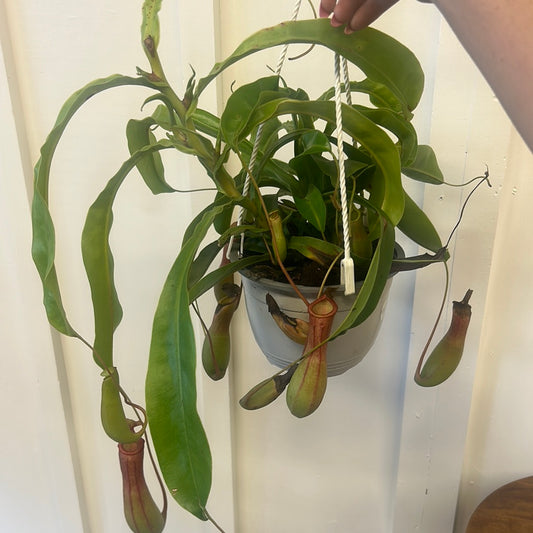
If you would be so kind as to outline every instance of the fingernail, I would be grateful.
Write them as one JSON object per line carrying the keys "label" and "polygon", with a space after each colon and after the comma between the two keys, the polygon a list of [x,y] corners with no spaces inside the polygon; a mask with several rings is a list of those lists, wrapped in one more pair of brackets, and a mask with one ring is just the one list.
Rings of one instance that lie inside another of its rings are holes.
{"label": "fingernail", "polygon": [[331,25],[334,27],[339,27],[343,25],[343,23],[339,21],[333,16],[331,20]]}
{"label": "fingernail", "polygon": [[353,32],[353,30],[348,26],[347,25],[344,31],[345,34],[348,35],[352,34]]}

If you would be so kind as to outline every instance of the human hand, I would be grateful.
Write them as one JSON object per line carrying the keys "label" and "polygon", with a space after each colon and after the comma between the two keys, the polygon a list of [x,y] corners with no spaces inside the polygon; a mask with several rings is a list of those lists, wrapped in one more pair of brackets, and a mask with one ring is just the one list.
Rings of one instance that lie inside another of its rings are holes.
{"label": "human hand", "polygon": [[321,17],[328,17],[333,13],[331,24],[336,27],[345,26],[345,32],[349,33],[353,31],[359,30],[369,25],[399,0],[337,0],[320,0],[319,13]]}

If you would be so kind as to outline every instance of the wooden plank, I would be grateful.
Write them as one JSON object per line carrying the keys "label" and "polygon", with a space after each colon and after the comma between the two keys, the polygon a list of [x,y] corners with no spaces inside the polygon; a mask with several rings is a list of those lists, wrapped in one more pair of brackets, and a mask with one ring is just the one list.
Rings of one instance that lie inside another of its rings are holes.
{"label": "wooden plank", "polygon": [[520,533],[530,533],[533,529],[533,477],[527,477],[509,483],[499,488],[488,496],[476,509],[470,519],[466,529],[466,533],[503,533],[507,532]]}

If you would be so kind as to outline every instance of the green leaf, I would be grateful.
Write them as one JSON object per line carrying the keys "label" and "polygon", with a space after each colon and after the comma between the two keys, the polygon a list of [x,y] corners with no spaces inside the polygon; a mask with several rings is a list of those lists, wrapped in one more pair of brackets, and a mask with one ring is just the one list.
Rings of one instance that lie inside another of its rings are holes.
{"label": "green leaf", "polygon": [[333,243],[312,237],[300,236],[294,236],[289,239],[288,246],[289,249],[297,251],[305,257],[312,260],[325,267],[329,267],[333,261],[338,257],[340,252],[342,252],[342,248]]}
{"label": "green leaf", "polygon": [[218,282],[222,280],[229,275],[249,267],[269,260],[270,256],[267,254],[258,254],[256,255],[251,255],[232,262],[209,273],[195,283],[190,290],[190,300],[191,302],[195,300],[212,288]]}
{"label": "green leaf", "polygon": [[436,156],[432,148],[426,145],[419,145],[415,159],[413,163],[407,167],[402,168],[402,172],[407,176],[415,180],[438,185],[444,183],[444,177],[439,167]]}
{"label": "green leaf", "polygon": [[187,287],[192,263],[200,245],[214,219],[223,209],[219,206],[205,212],[182,247],[168,275],[161,294],[154,318],[146,383],[146,405],[149,424],[159,464],[166,484],[175,500],[183,507],[194,515],[203,520],[207,518],[204,511],[211,485],[212,460],[207,439],[196,406],[197,397],[196,386],[196,347],[192,322],[189,309],[190,295]]}
{"label": "green leaf", "polygon": [[[316,157],[315,155],[314,160],[320,171],[330,178],[331,183],[336,183],[338,176],[338,166],[335,161],[328,160],[322,157]],[[348,154],[348,158],[344,162],[346,176],[350,176],[357,175],[361,172],[369,167],[369,163],[350,159]]]}
{"label": "green leaf", "polygon": [[[326,160],[319,154],[304,153],[293,158],[289,162],[290,168],[292,168],[298,178],[299,189],[291,191],[294,198],[304,198],[309,191],[312,184],[325,196],[328,192],[332,193],[338,178],[338,167],[335,161]],[[331,164],[336,168],[332,179],[321,170],[320,160],[324,160]]]}
{"label": "green leaf", "polygon": [[281,161],[272,159],[268,160],[263,159],[257,169],[257,173],[261,175],[257,181],[260,187],[266,186],[270,186],[278,188],[282,190],[288,191],[292,194],[303,194],[303,188],[302,183],[297,180],[294,176],[294,172],[289,165]]}
{"label": "green leaf", "polygon": [[220,131],[220,119],[215,115],[207,111],[200,109],[195,109],[194,113],[191,116],[195,126],[198,131],[209,135],[216,138]]}
{"label": "green leaf", "polygon": [[[367,78],[367,79],[360,81],[350,81],[350,91],[368,94],[371,102],[378,108],[387,108],[397,113],[403,113],[403,107],[401,102],[395,94],[387,87],[384,84],[376,82]],[[330,100],[334,98],[335,90],[333,87],[319,97],[319,100]],[[413,117],[409,114],[404,117],[409,120]]]}
{"label": "green leaf", "polygon": [[220,127],[224,140],[229,144],[234,146],[246,124],[250,115],[260,102],[263,94],[268,91],[272,98],[279,98],[279,94],[276,90],[279,85],[279,76],[269,76],[271,77],[261,78],[253,82],[238,88],[232,93],[227,102],[220,120]]}
{"label": "green leaf", "polygon": [[360,112],[375,123],[383,127],[392,133],[397,137],[401,147],[401,163],[402,167],[407,166],[413,163],[416,157],[418,144],[416,131],[411,123],[400,115],[387,109],[373,109],[361,106],[355,106]]}
{"label": "green leaf", "polygon": [[326,206],[321,193],[317,187],[311,184],[308,189],[306,196],[304,198],[294,197],[294,202],[301,216],[321,232],[324,232],[326,221]]}
{"label": "green leaf", "polygon": [[441,249],[442,243],[439,235],[431,221],[427,216],[407,194],[405,194],[405,207],[403,215],[398,225],[398,227],[405,235],[418,244],[431,251],[436,252]]}
{"label": "green leaf", "polygon": [[43,288],[43,301],[49,323],[57,330],[65,335],[73,337],[79,336],[69,322],[63,304],[54,263],[55,249],[55,237],[53,225],[47,204],[39,193],[35,190],[32,203],[32,214],[33,236],[32,251],[33,259],[41,279]]}
{"label": "green leaf", "polygon": [[222,249],[218,242],[219,241],[213,241],[204,247],[197,255],[192,264],[188,284],[189,288],[193,285],[203,276],[204,276],[208,269]]}
{"label": "green leaf", "polygon": [[222,194],[218,193],[217,194],[215,201],[204,207],[193,219],[185,229],[182,240],[182,247],[194,234],[196,227],[209,212],[216,210],[217,214],[214,218],[214,224],[220,216],[224,214],[227,209],[233,207],[234,203]]}
{"label": "green leaf", "polygon": [[[287,143],[292,141],[299,133],[294,134],[291,138],[280,142],[275,134],[270,135],[268,126],[263,132],[263,141],[260,145],[260,149],[254,170],[257,180],[260,185],[270,185],[291,191],[292,194],[301,189],[300,185],[291,173],[287,164],[283,162],[272,159],[273,154]],[[192,116],[196,127],[199,131],[216,138],[220,132],[220,122],[217,117],[203,110],[197,109]],[[238,144],[238,149],[244,161],[248,163],[252,150],[252,143],[245,138]],[[276,126],[276,132],[280,126]],[[260,153],[264,150],[263,154]]]}
{"label": "green leaf", "polygon": [[168,96],[160,92],[158,92],[145,99],[141,107],[142,111],[146,105],[152,102],[161,101],[163,104],[158,105],[151,116],[155,124],[168,131],[172,129],[172,127],[176,125],[176,114],[172,105],[171,101]]}
{"label": "green leaf", "polygon": [[395,259],[392,262],[391,269],[391,273],[416,270],[422,268],[441,262],[446,262],[450,257],[448,250],[442,246],[435,254],[426,253],[405,258]]}
{"label": "green leaf", "polygon": [[[222,234],[231,226],[233,219],[234,203],[229,204],[225,205],[223,212],[218,216],[214,219],[213,227],[217,233]],[[221,193],[217,193],[217,197],[219,200],[222,196]],[[215,205],[221,202],[215,199]]]}
{"label": "green leaf", "polygon": [[403,112],[406,117],[410,117],[410,113],[417,105],[423,90],[424,76],[418,60],[409,49],[391,37],[372,28],[368,28],[346,35],[341,28],[332,28],[328,19],[318,19],[289,22],[285,22],[273,27],[261,30],[247,39],[225,60],[216,64],[207,76],[199,81],[196,92],[196,98],[214,78],[230,65],[251,54],[269,47],[291,43],[305,43],[322,45],[338,53],[360,68],[368,78],[385,86],[395,95],[402,104]]}
{"label": "green leaf", "polygon": [[[262,130],[256,129],[253,136],[249,139],[253,146],[258,141],[258,152],[262,152],[274,141],[279,138],[280,132],[286,129],[286,124],[281,123],[280,119],[274,118],[262,124],[261,129]],[[260,131],[259,139],[257,137]]]}
{"label": "green leaf", "polygon": [[331,152],[331,147],[329,139],[326,135],[321,132],[313,130],[302,134],[300,139],[302,151],[299,155],[300,156],[304,155],[319,154],[326,152]]}
{"label": "green leaf", "polygon": [[349,313],[334,332],[332,338],[339,336],[348,330],[362,323],[373,312],[377,305],[385,287],[390,272],[393,256],[395,243],[393,226],[382,217],[381,230],[382,232],[364,282]]}
{"label": "green leaf", "polygon": [[[403,187],[401,181],[400,160],[397,148],[391,139],[382,129],[356,109],[343,104],[342,108],[343,128],[346,133],[361,144],[372,158],[379,170],[382,177],[381,190],[381,203],[379,207],[394,226],[398,223],[403,213],[404,202]],[[280,99],[258,107],[250,118],[248,127],[252,127],[270,117],[293,113],[313,116],[334,123],[335,121],[335,103],[327,101],[317,101],[305,102],[286,99]]]}
{"label": "green leaf", "polygon": [[[258,161],[255,167],[255,172],[259,176],[258,185],[271,185],[289,191],[293,195],[302,195],[306,193],[302,183],[294,178],[294,170],[286,163],[272,158],[276,152],[288,144],[295,142],[304,134],[311,130],[305,129],[298,129],[289,132],[278,139],[272,139],[268,146],[265,146],[264,153],[258,155]],[[245,142],[241,142],[240,147],[242,148]]]}
{"label": "green leaf", "polygon": [[260,235],[265,235],[269,233],[268,227],[262,228],[257,225],[252,225],[243,224],[239,225],[233,225],[228,228],[220,237],[218,241],[219,243],[224,244],[228,241],[230,237],[234,236],[238,236],[244,233],[247,236],[252,236],[256,237]]}
{"label": "green leaf", "polygon": [[114,263],[109,242],[109,236],[113,220],[112,206],[117,193],[124,180],[131,170],[145,157],[157,151],[173,147],[169,141],[163,140],[158,143],[144,147],[136,152],[126,161],[122,165],[118,171],[108,182],[106,186],[89,209],[83,230],[81,240],[83,260],[90,286],[94,312],[95,330],[94,350],[96,363],[104,368],[113,366],[113,334],[122,317],[122,310],[119,302],[114,283]]}
{"label": "green leaf", "polygon": [[[137,162],[137,168],[146,184],[154,194],[167,193],[176,191],[165,181],[164,172],[164,167],[159,152],[149,152]],[[156,123],[150,116],[142,120],[138,120],[132,119],[128,121],[126,132],[130,154],[133,154],[140,149],[146,146],[155,145],[157,141],[150,128]]]}
{"label": "green leaf", "polygon": [[153,87],[145,78],[135,78],[119,75],[113,75],[106,78],[95,80],[74,93],[64,104],[59,113],[54,126],[41,149],[41,156],[34,169],[34,190],[32,204],[32,256],[43,285],[44,303],[49,321],[52,326],[65,335],[79,337],[68,321],[62,300],[54,263],[55,257],[55,232],[48,204],[50,170],[54,153],[68,123],[80,107],[89,99],[99,93],[115,87],[127,85]]}

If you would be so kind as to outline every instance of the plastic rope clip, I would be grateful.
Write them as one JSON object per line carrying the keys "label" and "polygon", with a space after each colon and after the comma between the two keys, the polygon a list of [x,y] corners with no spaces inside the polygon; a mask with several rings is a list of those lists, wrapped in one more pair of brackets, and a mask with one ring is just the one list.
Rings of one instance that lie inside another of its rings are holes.
{"label": "plastic rope clip", "polygon": [[345,295],[355,294],[355,272],[353,259],[351,258],[344,258],[341,262],[340,266],[341,282],[344,286],[344,291]]}

